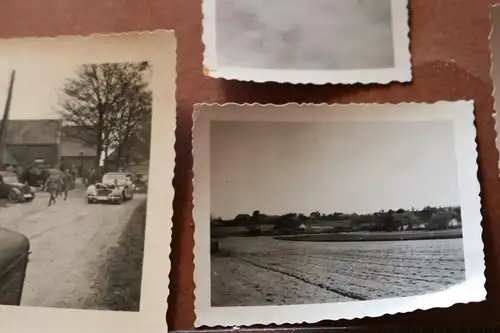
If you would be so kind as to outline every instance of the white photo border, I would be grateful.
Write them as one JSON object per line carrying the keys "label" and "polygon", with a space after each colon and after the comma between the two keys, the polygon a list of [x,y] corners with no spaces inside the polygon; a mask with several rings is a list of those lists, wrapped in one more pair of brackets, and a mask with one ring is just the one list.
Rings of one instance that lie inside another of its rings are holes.
{"label": "white photo border", "polygon": [[118,34],[95,34],[88,36],[64,36],[56,37],[0,39],[0,69],[11,70],[21,66],[34,57],[45,57],[47,62],[55,66],[59,63],[72,63],[76,65],[94,63],[133,62],[147,61],[152,64],[153,70],[150,87],[153,92],[153,105],[150,168],[150,183],[148,194],[140,306],[140,312],[130,312],[99,310],[68,309],[41,307],[0,305],[0,333],[23,332],[82,333],[167,332],[166,312],[167,308],[167,298],[169,293],[170,251],[174,190],[171,183],[174,175],[175,152],[174,148],[176,119],[175,83],[176,77],[176,40],[173,30],[158,30],[148,32],[134,32]]}
{"label": "white photo border", "polygon": [[[484,270],[485,266],[482,238],[480,190],[480,185],[477,176],[478,168],[477,161],[476,128],[474,124],[474,105],[472,101],[460,101],[452,102],[442,101],[431,104],[423,103],[330,105],[326,104],[300,104],[293,103],[282,105],[240,104],[229,103],[224,105],[210,104],[195,104],[193,115],[193,157],[194,163],[193,194],[195,230],[194,235],[195,245],[194,249],[195,261],[195,326],[245,326],[259,324],[281,324],[312,323],[324,320],[354,319],[437,308],[449,307],[457,303],[479,302],[486,298]],[[466,273],[466,281],[443,291],[423,295],[395,298],[335,303],[264,306],[224,307],[212,307],[210,300],[211,285],[210,254],[210,121],[234,121],[304,122],[311,121],[419,121],[448,120],[453,121],[455,146],[458,168],[458,180],[463,223],[463,244]]]}
{"label": "white photo border", "polygon": [[205,46],[203,66],[205,75],[215,78],[244,81],[289,83],[296,84],[315,84],[319,85],[328,84],[369,84],[373,83],[386,84],[392,82],[410,82],[412,78],[412,71],[410,45],[409,9],[407,0],[391,0],[391,6],[393,41],[395,65],[393,68],[375,69],[333,70],[319,70],[269,69],[249,68],[226,66],[219,66],[217,61],[216,38],[216,0],[202,0],[203,22],[202,40]]}

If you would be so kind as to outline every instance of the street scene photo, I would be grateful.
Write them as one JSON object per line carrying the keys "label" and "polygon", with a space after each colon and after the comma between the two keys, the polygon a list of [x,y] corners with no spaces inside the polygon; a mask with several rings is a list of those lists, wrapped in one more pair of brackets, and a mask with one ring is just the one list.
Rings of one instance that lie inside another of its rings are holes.
{"label": "street scene photo", "polygon": [[124,311],[139,311],[143,261],[151,136],[152,91],[149,86],[154,68],[148,61],[138,62],[84,63],[77,65],[51,62],[49,66],[27,66],[0,72],[0,189],[0,305],[103,310]]}
{"label": "street scene photo", "polygon": [[311,304],[362,301],[422,295],[445,290],[466,281],[462,228],[462,212],[453,122],[449,120],[423,121],[317,121],[312,117],[307,121],[260,121],[224,120],[220,117],[210,122],[210,302],[212,307],[230,307]]}

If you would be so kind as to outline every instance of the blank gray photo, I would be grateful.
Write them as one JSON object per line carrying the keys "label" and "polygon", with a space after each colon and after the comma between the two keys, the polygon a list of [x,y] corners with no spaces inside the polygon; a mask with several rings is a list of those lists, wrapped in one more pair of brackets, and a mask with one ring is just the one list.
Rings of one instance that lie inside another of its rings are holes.
{"label": "blank gray photo", "polygon": [[392,25],[391,0],[216,0],[216,38],[217,60],[219,65],[236,67],[270,69],[336,70],[382,69],[395,67],[395,60]]}

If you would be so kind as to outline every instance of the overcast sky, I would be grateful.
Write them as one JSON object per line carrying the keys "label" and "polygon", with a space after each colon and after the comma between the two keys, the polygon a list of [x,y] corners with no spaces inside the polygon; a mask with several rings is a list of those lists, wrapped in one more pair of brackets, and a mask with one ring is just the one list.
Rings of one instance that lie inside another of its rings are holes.
{"label": "overcast sky", "polygon": [[453,138],[453,126],[451,122],[441,121],[426,122],[352,122],[348,123],[330,122],[293,123],[287,122],[212,122],[211,133],[211,212],[215,217],[232,218],[239,213],[250,213],[256,209],[268,214],[301,213],[308,214],[317,210],[323,213],[343,212],[370,213],[383,209],[421,208],[427,205],[440,206],[459,205],[458,176]]}
{"label": "overcast sky", "polygon": [[[58,97],[66,79],[73,76],[77,68],[77,65],[58,66],[55,68],[42,62],[38,64],[35,58],[32,63],[16,68],[16,78],[13,93],[13,97],[11,106],[10,119],[55,119],[60,118],[56,111],[58,106]],[[0,120],[3,113],[4,107],[7,96],[10,74],[10,70],[0,70]]]}
{"label": "overcast sky", "polygon": [[389,68],[394,66],[394,58],[391,11],[391,0],[216,0],[216,24],[217,58],[219,65],[275,69],[293,68],[302,69],[340,69]]}

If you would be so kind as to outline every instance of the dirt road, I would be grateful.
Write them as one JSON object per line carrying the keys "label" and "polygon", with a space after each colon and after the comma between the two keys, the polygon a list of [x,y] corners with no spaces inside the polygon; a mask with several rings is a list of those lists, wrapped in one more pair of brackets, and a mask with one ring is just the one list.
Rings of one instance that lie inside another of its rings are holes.
{"label": "dirt road", "polygon": [[404,241],[368,242],[300,242],[275,240],[271,237],[235,237],[220,240],[221,255],[212,256],[211,293],[213,306],[239,306],[318,303],[410,296],[441,290],[465,280],[465,267],[461,239]]}
{"label": "dirt road", "polygon": [[22,301],[22,305],[72,308],[97,308],[89,300],[97,288],[93,282],[97,280],[98,268],[106,259],[108,249],[115,245],[134,209],[145,199],[145,195],[137,194],[132,201],[126,202],[121,205],[95,204],[88,205],[83,198],[85,194],[81,191],[74,191],[69,193],[68,201],[59,200],[55,205],[48,207],[48,195],[40,192],[32,203],[18,204],[0,203],[0,226],[26,235],[30,240],[32,252],[28,266]]}

